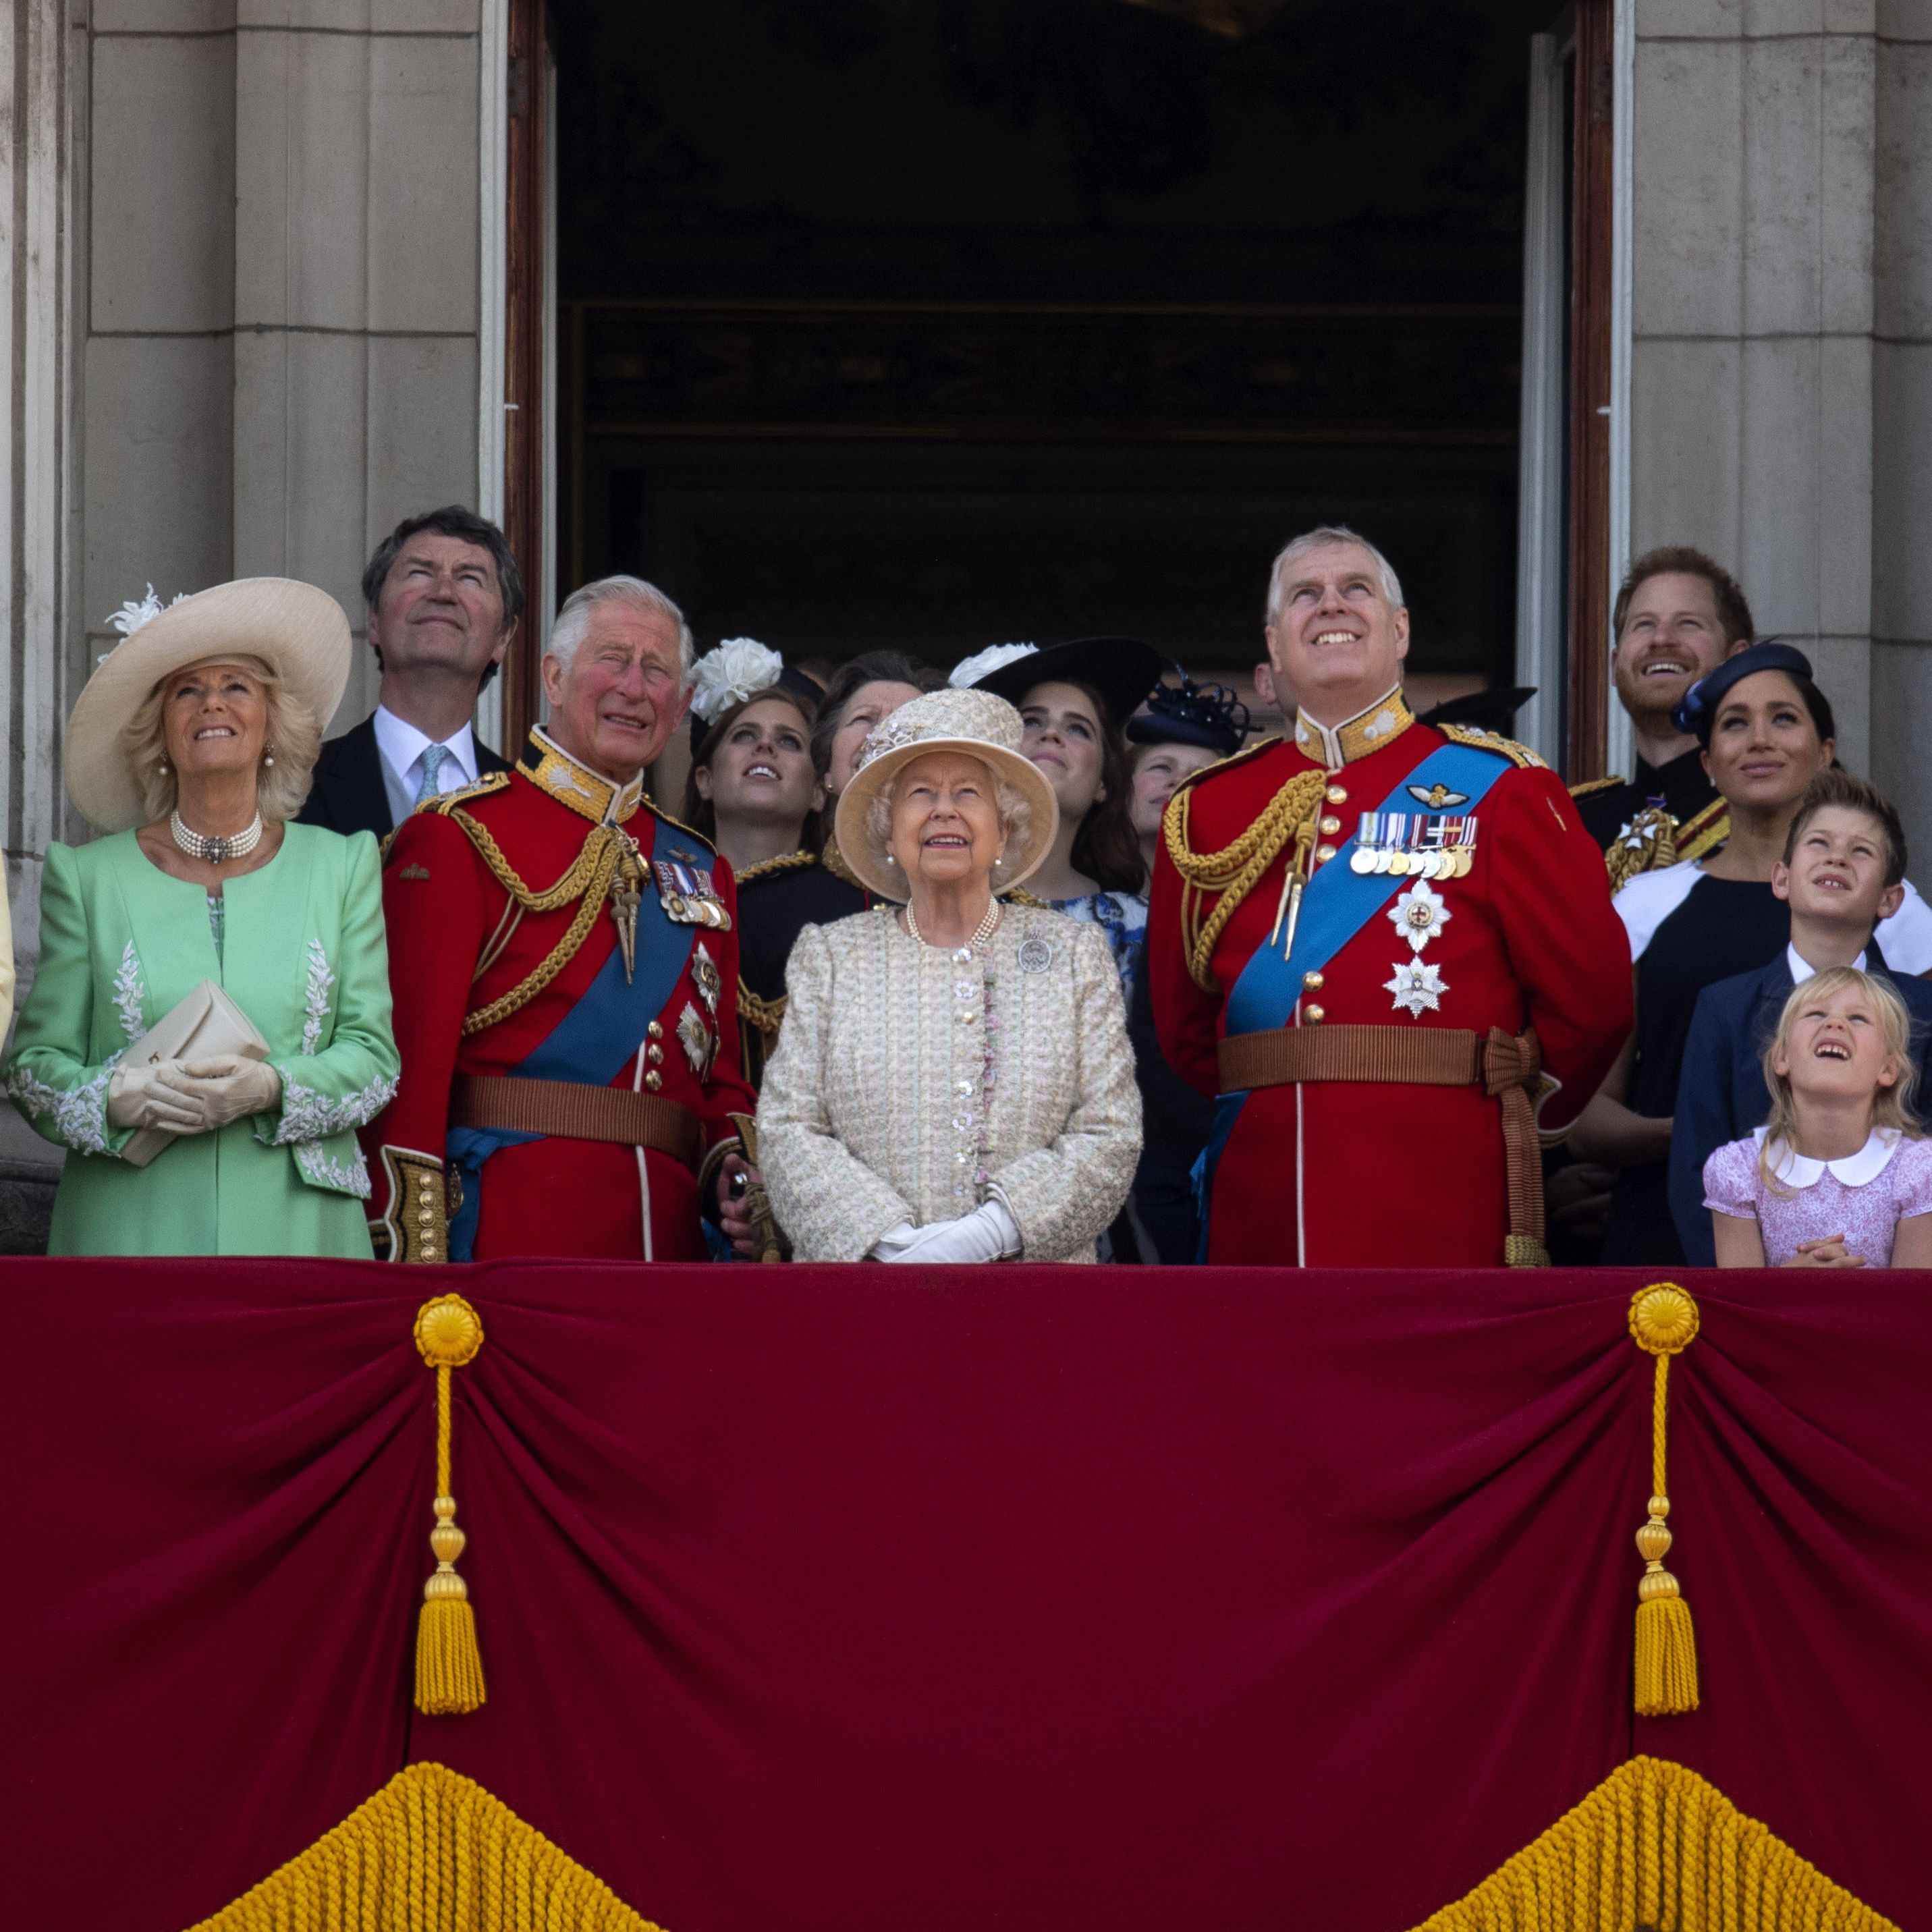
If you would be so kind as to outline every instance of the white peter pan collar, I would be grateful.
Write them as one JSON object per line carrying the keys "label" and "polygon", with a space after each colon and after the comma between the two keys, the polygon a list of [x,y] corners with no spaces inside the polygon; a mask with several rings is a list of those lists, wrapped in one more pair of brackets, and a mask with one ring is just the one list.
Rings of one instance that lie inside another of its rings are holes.
{"label": "white peter pan collar", "polygon": [[[1828,1171],[1844,1186],[1856,1187],[1868,1184],[1885,1169],[1896,1151],[1902,1136],[1896,1128],[1874,1129],[1862,1148],[1852,1155],[1828,1161],[1821,1161],[1800,1155],[1784,1142],[1778,1142],[1771,1168],[1774,1179],[1782,1185],[1803,1189],[1814,1186]],[[1754,1138],[1761,1151],[1768,1129],[1762,1126],[1754,1130]]]}

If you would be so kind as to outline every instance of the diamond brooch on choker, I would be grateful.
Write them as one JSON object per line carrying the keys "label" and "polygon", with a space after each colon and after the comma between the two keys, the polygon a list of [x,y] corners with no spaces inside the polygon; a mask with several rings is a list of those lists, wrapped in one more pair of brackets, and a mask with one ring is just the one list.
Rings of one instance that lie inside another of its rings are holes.
{"label": "diamond brooch on choker", "polygon": [[258,810],[250,825],[240,833],[228,836],[202,835],[187,826],[177,809],[170,812],[170,830],[176,844],[185,855],[217,866],[250,854],[259,843],[263,831],[263,821]]}

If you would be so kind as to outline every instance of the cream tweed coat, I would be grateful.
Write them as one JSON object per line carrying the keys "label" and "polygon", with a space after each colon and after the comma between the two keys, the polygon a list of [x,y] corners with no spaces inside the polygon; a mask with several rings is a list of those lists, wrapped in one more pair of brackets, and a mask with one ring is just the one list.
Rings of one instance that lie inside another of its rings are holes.
{"label": "cream tweed coat", "polygon": [[778,1044],[766,1070],[758,1116],[761,1168],[775,1213],[800,1261],[857,1261],[893,1226],[950,1220],[997,1196],[1021,1228],[1025,1261],[1093,1261],[1095,1241],[1126,1201],[1140,1149],[1141,1107],[1117,973],[1100,930],[1049,910],[1008,904],[992,938],[974,955],[924,944],[901,931],[895,910],[883,907],[799,933],[788,965],[788,1005]]}

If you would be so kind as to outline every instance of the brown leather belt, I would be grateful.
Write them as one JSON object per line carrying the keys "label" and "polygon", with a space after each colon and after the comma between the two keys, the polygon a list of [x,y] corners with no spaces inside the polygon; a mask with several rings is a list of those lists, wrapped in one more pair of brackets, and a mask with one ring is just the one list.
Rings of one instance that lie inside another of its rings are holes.
{"label": "brown leather belt", "polygon": [[697,1174],[705,1151],[703,1125],[692,1109],[658,1096],[568,1082],[501,1077],[457,1076],[452,1085],[449,1120],[451,1126],[512,1131],[644,1148],[666,1153]]}
{"label": "brown leather belt", "polygon": [[1364,1025],[1323,1024],[1228,1036],[1219,1044],[1220,1087],[1223,1093],[1318,1082],[1479,1087],[1502,1103],[1510,1228],[1504,1248],[1504,1262],[1513,1266],[1547,1265],[1540,1148],[1532,1096],[1541,1081],[1540,1048],[1532,1029],[1514,1036],[1496,1028],[1484,1036],[1468,1030]]}

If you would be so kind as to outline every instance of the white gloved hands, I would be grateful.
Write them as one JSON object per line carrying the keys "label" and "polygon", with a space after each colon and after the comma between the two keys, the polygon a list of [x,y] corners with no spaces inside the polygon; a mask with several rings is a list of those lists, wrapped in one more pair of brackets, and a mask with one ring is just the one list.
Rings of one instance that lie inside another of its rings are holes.
{"label": "white gloved hands", "polygon": [[146,1066],[117,1068],[110,1082],[106,1111],[108,1124],[117,1130],[158,1128],[178,1133],[200,1132],[206,1124],[205,1107],[200,1100],[167,1084],[161,1076],[181,1068],[178,1060],[158,1060]]}
{"label": "white gloved hands", "polygon": [[1020,1229],[1003,1202],[991,1198],[967,1216],[915,1228],[904,1222],[880,1238],[872,1252],[883,1262],[949,1263],[989,1263],[1022,1252],[1022,1241]]}
{"label": "white gloved hands", "polygon": [[156,1070],[163,1084],[181,1100],[200,1107],[202,1128],[217,1129],[236,1120],[269,1112],[280,1106],[282,1089],[280,1076],[267,1064],[232,1054],[217,1054],[196,1060],[160,1063]]}

